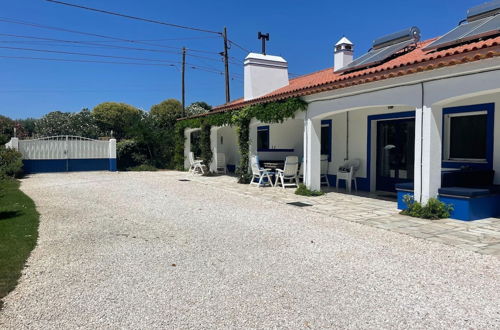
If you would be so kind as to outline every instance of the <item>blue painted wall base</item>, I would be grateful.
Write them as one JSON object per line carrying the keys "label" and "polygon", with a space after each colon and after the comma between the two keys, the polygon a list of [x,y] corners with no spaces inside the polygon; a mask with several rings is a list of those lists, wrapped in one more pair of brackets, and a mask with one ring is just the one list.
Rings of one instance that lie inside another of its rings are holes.
{"label": "blue painted wall base", "polygon": [[28,174],[33,173],[43,173],[77,171],[101,171],[103,170],[116,171],[116,159],[111,159],[105,158],[103,159],[63,159],[23,160],[23,171]]}
{"label": "blue painted wall base", "polygon": [[472,198],[466,198],[443,196],[439,196],[438,199],[444,203],[453,205],[454,209],[451,213],[451,218],[466,221],[477,220],[492,217],[497,217],[500,213],[500,195],[491,195],[487,196],[484,196]]}
{"label": "blue painted wall base", "polygon": [[404,201],[404,196],[408,195],[412,197],[414,197],[414,193],[411,191],[397,190],[397,206],[399,210],[406,210],[407,208],[407,206],[405,202]]}
{"label": "blue painted wall base", "polygon": [[[468,198],[456,196],[438,196],[438,199],[442,202],[453,206],[453,210],[450,215],[450,218],[465,221],[470,221],[483,219],[491,217],[496,217],[500,216],[500,195],[489,195],[487,196],[483,196],[471,198]],[[406,210],[408,206],[404,202],[404,196],[407,195],[414,196],[413,191],[397,190],[397,205],[399,210]]]}

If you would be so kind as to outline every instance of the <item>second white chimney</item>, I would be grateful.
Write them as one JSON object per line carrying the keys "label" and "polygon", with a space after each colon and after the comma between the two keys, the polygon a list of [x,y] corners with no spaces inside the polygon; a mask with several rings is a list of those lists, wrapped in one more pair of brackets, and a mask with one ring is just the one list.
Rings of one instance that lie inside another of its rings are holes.
{"label": "second white chimney", "polygon": [[353,50],[354,46],[352,42],[348,39],[346,37],[342,37],[335,45],[334,56],[334,70],[336,71],[350,64],[353,60]]}
{"label": "second white chimney", "polygon": [[278,56],[266,55],[254,53],[250,53],[245,59],[244,64],[244,100],[250,100],[265,95],[289,84],[288,73],[288,65],[286,60]]}

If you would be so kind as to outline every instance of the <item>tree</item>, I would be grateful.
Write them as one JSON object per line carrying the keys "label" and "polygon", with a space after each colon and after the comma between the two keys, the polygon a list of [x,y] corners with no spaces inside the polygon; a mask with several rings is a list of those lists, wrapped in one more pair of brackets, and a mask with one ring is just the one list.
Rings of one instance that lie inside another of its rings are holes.
{"label": "tree", "polygon": [[178,100],[174,99],[168,99],[164,101],[151,107],[150,112],[153,118],[163,127],[173,127],[177,119],[182,117],[183,113],[182,104]]}
{"label": "tree", "polygon": [[71,127],[71,113],[58,111],[54,111],[45,115],[36,122],[34,131],[37,135],[42,136],[68,135],[72,134],[70,127]]}
{"label": "tree", "polygon": [[[100,131],[96,123],[96,121],[88,109],[84,109],[77,113],[55,111],[47,114],[40,119],[34,122],[34,133],[40,136],[69,135],[81,136],[89,138],[98,138],[100,135]],[[27,129],[23,129],[24,136],[28,136]],[[27,124],[32,124],[28,120]]]}
{"label": "tree", "polygon": [[167,168],[173,166],[173,156],[175,144],[174,139],[173,129],[164,127],[162,127],[156,118],[149,112],[142,112],[140,120],[136,121],[132,126],[128,132],[128,135],[132,137],[133,141],[135,142],[133,158],[138,161],[138,156],[141,152],[145,159],[144,164],[151,165],[160,168]]}
{"label": "tree", "polygon": [[8,142],[13,135],[13,133],[14,121],[11,119],[5,116],[0,115],[0,145],[3,145]]}
{"label": "tree", "polygon": [[24,119],[20,119],[16,121],[18,124],[22,129],[22,131],[17,134],[20,138],[22,138],[33,137],[33,136],[35,132],[35,127],[37,120],[38,119],[32,118],[28,118]]}
{"label": "tree", "polygon": [[205,113],[209,112],[212,108],[212,106],[211,106],[205,102],[201,101],[199,101],[193,103],[186,108],[186,116],[191,116]]}
{"label": "tree", "polygon": [[96,120],[92,114],[89,109],[82,109],[80,112],[72,114],[70,117],[70,127],[71,135],[83,136],[84,137],[91,138],[95,139],[103,135],[97,124]]}
{"label": "tree", "polygon": [[92,110],[92,114],[96,121],[96,123],[100,130],[106,134],[110,134],[113,129],[114,135],[117,139],[121,139],[127,137],[127,130],[136,122],[141,118],[141,111],[133,106],[124,103],[106,102],[98,105]]}

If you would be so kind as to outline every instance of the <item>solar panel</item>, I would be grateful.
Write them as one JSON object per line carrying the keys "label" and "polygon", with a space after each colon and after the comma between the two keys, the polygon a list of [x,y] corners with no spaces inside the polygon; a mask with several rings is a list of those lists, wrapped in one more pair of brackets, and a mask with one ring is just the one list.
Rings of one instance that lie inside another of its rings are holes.
{"label": "solar panel", "polygon": [[395,44],[378,49],[371,50],[366,54],[356,59],[348,65],[342,68],[340,68],[335,72],[343,72],[352,70],[357,69],[364,68],[378,64],[382,62],[396,53],[415,43],[417,41],[413,40],[408,40]]}
{"label": "solar panel", "polygon": [[430,50],[442,48],[485,37],[500,33],[500,15],[493,16],[484,18],[460,25],[455,28],[440,38],[424,48],[424,50]]}
{"label": "solar panel", "polygon": [[500,0],[496,0],[488,2],[487,2],[468,9],[467,14],[467,20],[470,22],[487,16],[491,16],[495,14],[496,13],[500,12]]}

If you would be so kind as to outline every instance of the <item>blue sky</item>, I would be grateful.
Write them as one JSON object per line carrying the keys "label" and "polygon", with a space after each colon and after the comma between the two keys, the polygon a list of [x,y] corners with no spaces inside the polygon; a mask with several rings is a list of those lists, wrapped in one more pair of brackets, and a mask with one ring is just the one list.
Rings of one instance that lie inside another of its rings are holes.
{"label": "blue sky", "polygon": [[[63,6],[40,0],[3,1],[0,5],[0,20],[21,21],[132,40],[141,40],[152,45],[117,42],[95,37],[4,22],[0,22],[0,114],[15,118],[37,117],[54,110],[75,111],[107,101],[125,102],[146,110],[167,98],[180,98],[180,55],[177,48],[184,47],[206,52],[187,52],[204,58],[187,56],[188,67],[186,74],[186,103],[205,101],[214,105],[225,103],[224,80],[221,74],[202,70],[223,72],[223,65],[218,54],[222,49],[222,39],[212,34],[183,30],[120,18]],[[258,31],[269,32],[268,54],[281,55],[288,60],[290,73],[303,74],[333,66],[333,44],[345,34],[355,45],[355,56],[360,56],[370,48],[372,40],[383,35],[415,25],[422,30],[422,40],[445,33],[463,19],[468,8],[481,3],[481,0],[461,0],[449,1],[421,0],[417,2],[395,0],[379,1],[304,1],[295,0],[281,1],[232,1],[88,0],[64,0],[73,3],[179,24],[219,31],[227,25],[229,38],[249,50],[260,50],[260,43],[256,36]],[[239,64],[231,64],[231,99],[241,97],[243,88],[241,64],[247,53],[234,46],[230,51],[231,61]],[[1,56],[146,63],[173,64],[177,67],[49,61],[5,58]],[[155,52],[21,38],[4,34],[90,42],[103,42],[107,45],[160,50]],[[144,61],[8,49],[2,47],[25,48],[148,59]]]}

